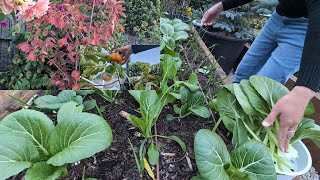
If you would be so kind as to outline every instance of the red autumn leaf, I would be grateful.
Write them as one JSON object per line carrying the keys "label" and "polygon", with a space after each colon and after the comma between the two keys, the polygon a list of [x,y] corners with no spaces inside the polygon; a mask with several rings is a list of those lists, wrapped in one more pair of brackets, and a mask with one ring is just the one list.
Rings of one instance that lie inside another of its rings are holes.
{"label": "red autumn leaf", "polygon": [[43,36],[46,37],[47,37],[48,33],[48,30],[47,30],[43,32]]}
{"label": "red autumn leaf", "polygon": [[26,53],[28,51],[29,51],[30,46],[29,45],[27,42],[24,42],[17,45],[17,47],[22,51]]}
{"label": "red autumn leaf", "polygon": [[80,79],[80,72],[76,70],[73,70],[71,74],[72,77],[77,81],[81,80]]}
{"label": "red autumn leaf", "polygon": [[75,84],[72,86],[72,90],[79,90],[80,87],[79,84]]}

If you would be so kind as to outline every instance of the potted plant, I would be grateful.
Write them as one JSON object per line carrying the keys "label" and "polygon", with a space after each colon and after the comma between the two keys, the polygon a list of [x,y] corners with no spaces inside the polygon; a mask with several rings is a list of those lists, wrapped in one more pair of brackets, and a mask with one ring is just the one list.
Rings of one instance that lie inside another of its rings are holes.
{"label": "potted plant", "polygon": [[264,21],[261,21],[260,14],[270,14],[274,5],[265,4],[259,2],[255,2],[225,11],[222,12],[217,20],[212,26],[206,27],[201,27],[199,22],[205,12],[217,2],[216,0],[215,2],[204,6],[202,8],[193,10],[193,15],[197,20],[194,21],[194,24],[198,26],[198,29],[203,40],[210,49],[212,54],[217,58],[219,63],[223,69],[227,74],[234,68],[235,69],[239,63],[238,58],[242,51],[246,43],[252,42],[255,36],[259,32],[255,30],[263,28]]}

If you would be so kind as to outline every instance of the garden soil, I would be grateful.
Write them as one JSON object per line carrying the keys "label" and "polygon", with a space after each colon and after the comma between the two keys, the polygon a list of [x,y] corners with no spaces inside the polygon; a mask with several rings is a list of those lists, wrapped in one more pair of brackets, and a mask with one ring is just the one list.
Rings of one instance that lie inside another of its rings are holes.
{"label": "garden soil", "polygon": [[[134,109],[138,109],[138,105],[132,96],[127,92],[122,92],[119,99],[123,101],[118,104],[110,104],[104,101],[98,96],[95,95],[90,97],[96,99],[99,105],[109,105],[103,115],[113,130],[113,141],[110,147],[104,151],[99,153],[94,157],[84,160],[77,164],[74,164],[69,167],[69,175],[63,179],[71,180],[81,179],[84,166],[85,168],[85,177],[93,177],[102,180],[129,180],[151,179],[145,172],[142,177],[139,175],[132,150],[129,143],[128,138],[132,143],[137,153],[143,138],[139,136],[139,130],[137,129],[129,122],[118,114],[121,110],[137,115]],[[197,175],[197,171],[194,158],[193,143],[195,134],[200,128],[213,129],[213,122],[193,116],[189,116],[183,119],[170,121],[165,120],[166,113],[174,113],[171,108],[165,107],[161,114],[156,126],[157,126],[157,134],[166,136],[175,135],[182,139],[187,144],[187,153],[183,152],[177,143],[164,139],[158,138],[158,146],[160,149],[160,171],[161,179],[165,180],[178,179],[180,180],[189,179],[193,176]],[[191,163],[189,165],[187,158],[189,158]]]}

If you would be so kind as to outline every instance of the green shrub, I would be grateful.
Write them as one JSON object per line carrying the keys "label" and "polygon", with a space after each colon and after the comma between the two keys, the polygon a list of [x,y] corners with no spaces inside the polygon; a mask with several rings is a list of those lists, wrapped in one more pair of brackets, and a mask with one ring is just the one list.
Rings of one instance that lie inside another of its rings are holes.
{"label": "green shrub", "polygon": [[159,18],[160,10],[160,0],[127,0],[125,4],[126,6],[126,13],[127,19],[126,17],[125,27],[126,33],[137,35],[140,40],[144,43],[154,44],[158,44],[159,42],[159,36],[160,32],[159,23],[160,16]]}

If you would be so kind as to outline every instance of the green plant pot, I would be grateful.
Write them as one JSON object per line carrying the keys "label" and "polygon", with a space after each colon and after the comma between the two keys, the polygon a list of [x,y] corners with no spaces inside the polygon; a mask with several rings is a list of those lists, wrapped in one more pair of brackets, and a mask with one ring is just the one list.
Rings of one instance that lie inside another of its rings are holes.
{"label": "green plant pot", "polygon": [[212,26],[208,27],[197,27],[197,29],[206,45],[218,61],[219,64],[226,73],[227,74],[229,74],[232,69],[236,69],[238,64],[241,62],[238,59],[241,53],[244,48],[246,43],[251,42],[251,40],[249,39],[241,39],[223,36],[216,33],[212,27]]}

